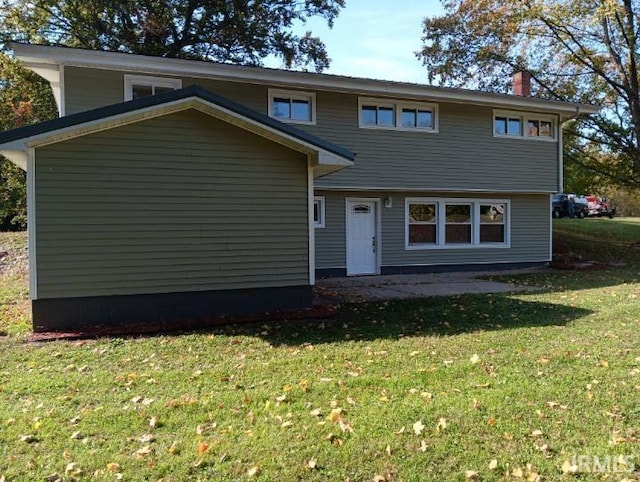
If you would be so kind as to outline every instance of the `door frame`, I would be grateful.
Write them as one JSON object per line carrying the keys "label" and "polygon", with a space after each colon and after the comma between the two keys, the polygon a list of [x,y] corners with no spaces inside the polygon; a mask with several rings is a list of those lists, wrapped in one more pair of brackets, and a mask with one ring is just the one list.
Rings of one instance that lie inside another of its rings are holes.
{"label": "door frame", "polygon": [[350,273],[348,259],[349,255],[350,231],[349,225],[350,211],[349,207],[351,203],[362,202],[374,202],[375,216],[374,216],[376,239],[376,263],[375,272],[370,275],[379,275],[381,272],[382,250],[381,209],[381,198],[357,197],[345,197],[345,267],[347,276],[355,276],[364,275],[366,274],[354,273]]}

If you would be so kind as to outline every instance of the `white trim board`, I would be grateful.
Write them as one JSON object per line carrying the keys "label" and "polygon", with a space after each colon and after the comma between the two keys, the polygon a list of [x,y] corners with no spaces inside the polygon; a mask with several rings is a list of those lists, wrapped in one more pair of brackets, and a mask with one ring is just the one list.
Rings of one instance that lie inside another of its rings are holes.
{"label": "white trim board", "polygon": [[544,190],[540,191],[504,189],[474,189],[450,187],[443,188],[423,187],[409,187],[403,186],[399,187],[363,186],[335,186],[315,185],[316,191],[336,191],[353,192],[370,191],[375,192],[379,191],[386,192],[427,193],[447,193],[451,194],[458,193],[493,194],[515,194],[524,195],[528,194],[532,195],[551,194],[556,193],[556,190]]}
{"label": "white trim board", "polygon": [[36,177],[36,154],[34,148],[29,148],[27,155],[27,225],[28,247],[29,292],[29,296],[32,301],[38,299],[37,286],[37,271],[36,224],[36,191],[35,193],[36,185],[35,181]]}

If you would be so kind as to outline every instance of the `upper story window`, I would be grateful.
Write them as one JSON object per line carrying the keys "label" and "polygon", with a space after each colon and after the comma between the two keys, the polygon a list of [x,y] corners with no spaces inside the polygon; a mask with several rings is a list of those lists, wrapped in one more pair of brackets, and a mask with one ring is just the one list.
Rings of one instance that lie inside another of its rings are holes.
{"label": "upper story window", "polygon": [[316,100],[315,93],[295,91],[288,91],[269,89],[269,116],[284,122],[288,122],[306,124],[316,124]]}
{"label": "upper story window", "polygon": [[471,199],[408,198],[406,198],[405,249],[422,249],[504,247],[509,247],[509,202],[505,200]]}
{"label": "upper story window", "polygon": [[493,115],[494,137],[500,137],[521,138],[556,141],[555,117],[551,116],[547,116],[538,114],[515,112],[501,111],[496,110]]}
{"label": "upper story window", "polygon": [[180,89],[182,85],[181,79],[157,77],[125,75],[125,87],[124,91],[125,101],[127,101]]}
{"label": "upper story window", "polygon": [[369,98],[359,98],[359,126],[365,128],[376,128],[426,132],[437,132],[437,106],[434,104],[418,103]]}

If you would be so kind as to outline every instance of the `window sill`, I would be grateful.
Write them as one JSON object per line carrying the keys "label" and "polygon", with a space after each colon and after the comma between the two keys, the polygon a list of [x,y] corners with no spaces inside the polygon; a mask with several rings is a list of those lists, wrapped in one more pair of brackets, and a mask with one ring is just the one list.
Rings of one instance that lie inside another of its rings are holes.
{"label": "window sill", "polygon": [[277,121],[288,124],[312,125],[316,125],[316,121],[307,121],[291,119],[279,118],[271,116],[271,118]]}
{"label": "window sill", "polygon": [[376,130],[396,131],[403,132],[422,133],[431,134],[436,134],[440,131],[438,129],[414,128],[393,127],[372,125],[364,125],[360,124],[359,128],[365,129]]}
{"label": "window sill", "polygon": [[483,249],[488,248],[492,249],[501,248],[510,248],[510,244],[506,243],[485,243],[481,244],[457,244],[435,245],[409,245],[405,246],[405,251],[411,251],[418,250],[416,251],[427,250],[452,250]]}
{"label": "window sill", "polygon": [[494,134],[493,137],[497,139],[504,139],[521,140],[539,142],[551,142],[556,143],[558,139],[554,138],[537,137],[527,136],[504,135],[498,134]]}

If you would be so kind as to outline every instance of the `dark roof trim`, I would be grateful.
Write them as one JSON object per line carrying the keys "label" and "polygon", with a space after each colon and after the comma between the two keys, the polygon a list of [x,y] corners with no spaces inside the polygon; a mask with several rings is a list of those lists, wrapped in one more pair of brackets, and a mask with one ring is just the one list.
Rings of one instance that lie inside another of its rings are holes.
{"label": "dark roof trim", "polygon": [[24,127],[3,132],[0,132],[0,145],[19,140],[99,120],[165,104],[189,98],[196,97],[225,109],[246,118],[321,149],[352,161],[355,159],[355,154],[348,149],[315,136],[293,126],[283,123],[196,85],[193,85],[182,89],[99,108]]}

